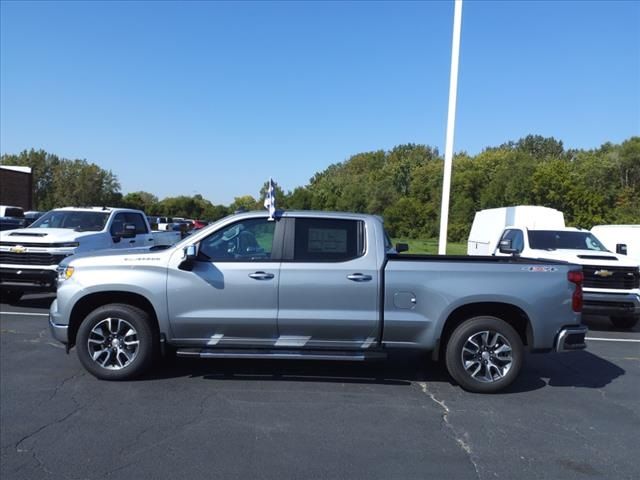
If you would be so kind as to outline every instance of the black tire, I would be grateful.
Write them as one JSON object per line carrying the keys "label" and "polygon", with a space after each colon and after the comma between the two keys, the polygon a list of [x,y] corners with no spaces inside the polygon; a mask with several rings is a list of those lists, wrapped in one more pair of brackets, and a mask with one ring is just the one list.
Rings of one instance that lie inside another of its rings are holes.
{"label": "black tire", "polygon": [[18,303],[23,295],[23,291],[9,290],[2,290],[0,293],[0,302],[9,304],[13,305]]}
{"label": "black tire", "polygon": [[157,351],[159,342],[157,333],[151,326],[149,316],[146,312],[134,306],[123,304],[109,304],[98,308],[90,313],[82,322],[78,330],[76,338],[76,346],[78,358],[86,369],[97,378],[105,380],[129,380],[139,376],[149,369]]}
{"label": "black tire", "polygon": [[614,327],[618,329],[631,329],[636,326],[636,325],[640,320],[640,316],[610,316],[610,320]]}
{"label": "black tire", "polygon": [[[452,378],[465,390],[478,393],[492,393],[502,390],[512,383],[518,375],[524,362],[524,349],[522,341],[517,332],[506,322],[496,317],[488,316],[480,316],[468,319],[456,328],[447,342],[445,357],[447,369]],[[478,344],[477,350],[473,345]],[[486,339],[484,332],[488,332]]]}

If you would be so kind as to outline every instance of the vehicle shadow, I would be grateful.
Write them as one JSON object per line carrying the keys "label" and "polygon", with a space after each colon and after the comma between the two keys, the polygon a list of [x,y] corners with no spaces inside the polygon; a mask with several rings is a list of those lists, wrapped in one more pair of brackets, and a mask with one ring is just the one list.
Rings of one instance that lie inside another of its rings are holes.
{"label": "vehicle shadow", "polygon": [[55,293],[49,294],[28,294],[24,295],[18,302],[11,303],[12,306],[17,306],[17,307],[45,309],[48,310],[52,303],[55,299]]}
{"label": "vehicle shadow", "polygon": [[590,331],[611,332],[636,332],[640,333],[640,321],[636,326],[631,329],[619,329],[613,326],[608,317],[604,316],[584,315],[583,318],[583,323],[588,327]]}
{"label": "vehicle shadow", "polygon": [[[142,381],[184,377],[223,381],[242,380],[366,384],[409,386],[416,382],[456,384],[448,374],[443,364],[432,361],[427,355],[404,353],[392,353],[386,361],[374,361],[359,363],[336,361],[213,359],[204,360],[179,358],[165,361],[162,366],[155,369],[141,379]],[[509,394],[526,392],[548,387],[602,388],[624,374],[625,370],[612,363],[586,351],[559,354],[529,355],[518,379],[510,386],[498,394]]]}
{"label": "vehicle shadow", "polygon": [[543,354],[539,355],[529,355],[520,376],[504,393],[517,393],[529,391],[545,387],[567,387],[601,389],[627,372],[617,365],[587,351],[578,351],[576,352]]}

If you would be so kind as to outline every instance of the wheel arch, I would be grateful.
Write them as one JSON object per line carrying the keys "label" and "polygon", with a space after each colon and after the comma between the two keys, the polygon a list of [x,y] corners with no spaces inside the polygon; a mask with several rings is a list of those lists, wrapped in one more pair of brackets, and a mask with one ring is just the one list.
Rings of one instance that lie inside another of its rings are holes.
{"label": "wheel arch", "polygon": [[118,291],[107,291],[105,292],[98,292],[87,295],[76,302],[71,312],[68,331],[68,336],[67,351],[75,345],[76,338],[79,326],[89,313],[98,308],[104,305],[116,303],[130,305],[139,308],[144,311],[149,315],[149,321],[153,330],[158,334],[160,333],[158,318],[157,314],[151,302],[145,297],[137,293]]}
{"label": "wheel arch", "polygon": [[458,307],[450,313],[444,323],[441,335],[433,354],[434,360],[443,360],[447,343],[454,330],[466,320],[474,317],[486,315],[496,317],[504,321],[514,328],[520,337],[525,348],[531,349],[533,342],[533,332],[530,320],[524,310],[517,306],[512,304],[501,302],[476,302],[463,305]]}

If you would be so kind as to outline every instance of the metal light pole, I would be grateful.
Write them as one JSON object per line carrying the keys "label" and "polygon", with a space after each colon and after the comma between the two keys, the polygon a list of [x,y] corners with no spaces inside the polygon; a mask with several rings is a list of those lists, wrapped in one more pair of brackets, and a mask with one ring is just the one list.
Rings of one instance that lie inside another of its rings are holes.
{"label": "metal light pole", "polygon": [[448,116],[446,134],[444,171],[442,194],[439,245],[438,253],[442,255],[446,254],[447,237],[449,206],[452,163],[455,123],[457,92],[458,69],[462,13],[462,0],[455,0],[454,7],[454,15],[452,44]]}

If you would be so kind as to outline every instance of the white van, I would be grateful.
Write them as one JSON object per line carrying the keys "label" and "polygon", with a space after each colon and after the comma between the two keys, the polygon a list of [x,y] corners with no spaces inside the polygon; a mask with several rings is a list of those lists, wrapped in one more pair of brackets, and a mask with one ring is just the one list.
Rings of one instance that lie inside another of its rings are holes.
{"label": "white van", "polygon": [[593,227],[591,231],[610,251],[625,255],[640,265],[640,225],[599,225]]}
{"label": "white van", "polygon": [[583,313],[606,315],[617,328],[633,328],[640,320],[640,269],[638,262],[626,256],[613,253],[589,231],[565,227],[563,213],[549,208],[533,206],[513,206],[480,211],[476,213],[468,242],[468,255],[522,256],[528,258],[563,261],[582,266],[584,277],[584,300]]}
{"label": "white van", "polygon": [[512,206],[484,210],[476,212],[468,241],[468,255],[494,255],[498,246],[498,242],[505,227],[509,226],[518,225],[533,229],[552,229],[565,227],[564,217],[562,212],[551,208],[538,206]]}

